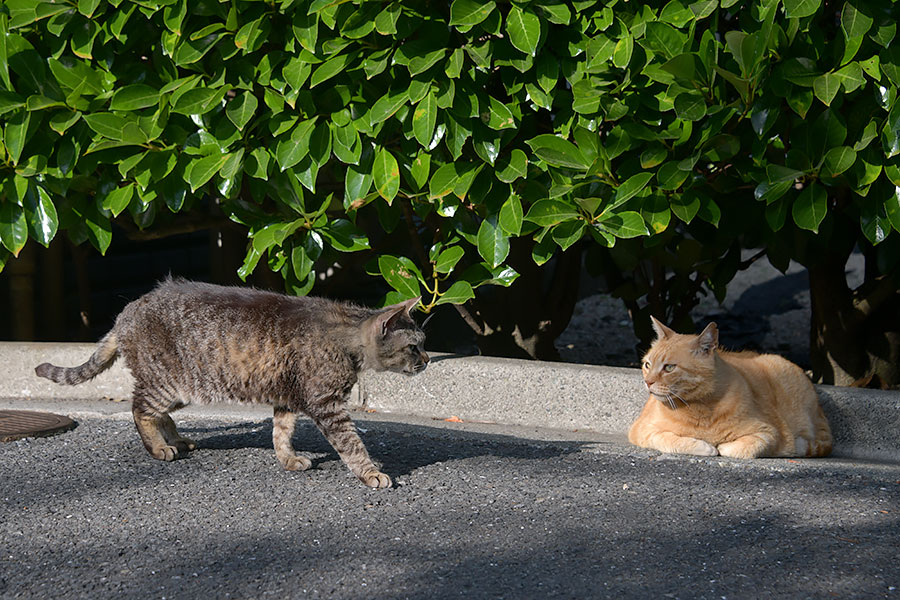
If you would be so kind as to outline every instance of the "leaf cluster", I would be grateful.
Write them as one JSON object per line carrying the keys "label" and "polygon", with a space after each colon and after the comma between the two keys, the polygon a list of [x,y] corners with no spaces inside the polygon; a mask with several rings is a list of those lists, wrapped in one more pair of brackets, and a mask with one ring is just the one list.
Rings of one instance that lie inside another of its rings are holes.
{"label": "leaf cluster", "polygon": [[[769,245],[786,226],[817,233],[831,213],[848,214],[866,242],[896,249],[900,219],[900,112],[896,100],[900,77],[896,4],[883,0],[824,3],[820,0],[676,0],[638,3],[615,0],[452,1],[218,0],[6,0],[0,13],[0,267],[30,239],[47,246],[59,230],[104,252],[110,244],[113,221],[144,228],[210,201],[248,231],[247,253],[240,274],[246,277],[262,261],[298,295],[310,291],[320,269],[342,253],[371,252],[368,271],[394,288],[385,302],[422,295],[424,307],[468,301],[480,285],[510,285],[518,275],[507,263],[511,238],[528,237],[537,265],[580,242],[615,250],[622,266],[641,252],[664,247],[673,266],[726,284],[734,271],[716,266],[741,237]],[[392,254],[372,247],[402,224],[409,232],[409,248]]]}

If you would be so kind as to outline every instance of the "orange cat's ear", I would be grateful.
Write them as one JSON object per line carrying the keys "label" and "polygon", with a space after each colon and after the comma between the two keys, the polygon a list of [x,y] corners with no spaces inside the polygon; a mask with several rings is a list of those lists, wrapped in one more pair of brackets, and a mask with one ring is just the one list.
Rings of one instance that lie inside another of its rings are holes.
{"label": "orange cat's ear", "polygon": [[663,339],[675,334],[675,332],[653,316],[651,314],[651,319],[653,327],[657,334],[657,339]]}
{"label": "orange cat's ear", "polygon": [[699,352],[703,354],[708,354],[715,350],[718,346],[718,332],[716,323],[712,322],[698,335],[697,342],[697,347]]}

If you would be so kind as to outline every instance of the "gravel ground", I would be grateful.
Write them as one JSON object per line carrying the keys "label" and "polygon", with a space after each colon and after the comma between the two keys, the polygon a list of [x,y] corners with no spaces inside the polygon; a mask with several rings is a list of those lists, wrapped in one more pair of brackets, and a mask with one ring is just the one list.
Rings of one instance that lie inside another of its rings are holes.
{"label": "gravel ground", "polygon": [[76,430],[54,437],[0,444],[0,598],[46,599],[365,598],[403,599],[690,598],[897,598],[900,575],[895,555],[900,539],[900,473],[897,466],[826,459],[741,461],[732,459],[667,456],[611,442],[533,440],[520,430],[489,434],[423,424],[358,420],[366,445],[397,483],[391,490],[368,490],[351,476],[309,421],[300,421],[293,441],[314,460],[311,471],[288,473],[279,468],[271,447],[271,421],[192,419],[179,425],[201,445],[189,458],[169,463],[152,460],[141,447],[130,419],[80,417]]}
{"label": "gravel ground", "polygon": [[[720,342],[724,347],[737,350],[744,349],[780,354],[805,368],[809,368],[810,299],[806,269],[794,262],[784,275],[763,258],[738,274],[729,285],[725,301],[720,305],[711,294],[703,297],[691,314],[700,329],[713,320],[720,327]],[[639,362],[635,350],[638,340],[632,331],[630,319],[622,302],[606,294],[591,294],[579,301],[569,326],[555,343],[564,362],[630,367],[639,367]],[[852,287],[861,283],[864,265],[862,255],[854,254],[848,265],[848,281]]]}

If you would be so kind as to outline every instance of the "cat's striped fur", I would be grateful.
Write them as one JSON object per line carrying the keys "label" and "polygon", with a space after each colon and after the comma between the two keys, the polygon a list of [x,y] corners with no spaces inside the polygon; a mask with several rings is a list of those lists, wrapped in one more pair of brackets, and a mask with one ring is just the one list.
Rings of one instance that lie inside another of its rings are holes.
{"label": "cat's striped fur", "polygon": [[424,369],[429,359],[423,348],[425,335],[409,315],[418,298],[379,311],[318,298],[296,297],[238,287],[226,287],[180,280],[166,280],[152,291],[127,305],[87,363],[70,369],[44,363],[36,368],[36,374],[62,384],[75,385],[93,378],[123,356],[136,381],[131,405],[135,423],[147,451],[157,459],[171,461],[196,448],[195,443],[179,435],[169,413],[190,403],[233,401],[272,404],[274,412],[273,442],[277,458],[286,470],[305,470],[312,465],[308,458],[295,454],[291,441],[297,413],[309,415],[352,472],[364,483],[372,487],[389,487],[392,481],[373,464],[346,410],[346,399],[361,369],[390,370],[414,375]]}

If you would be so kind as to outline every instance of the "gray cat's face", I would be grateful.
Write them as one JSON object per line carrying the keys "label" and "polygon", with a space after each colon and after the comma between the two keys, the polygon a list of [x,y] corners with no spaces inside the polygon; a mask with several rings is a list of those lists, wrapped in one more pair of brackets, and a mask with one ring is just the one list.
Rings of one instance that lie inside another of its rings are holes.
{"label": "gray cat's face", "polygon": [[405,322],[387,331],[386,335],[381,340],[378,350],[380,363],[385,370],[400,372],[410,375],[418,374],[425,369],[430,359],[424,349],[425,333],[415,325],[411,318],[407,317]]}
{"label": "gray cat's face", "polygon": [[375,345],[375,358],[381,370],[388,370],[413,375],[423,371],[430,359],[424,349],[425,335],[409,313],[420,299],[416,298],[387,308],[379,314],[372,322]]}

